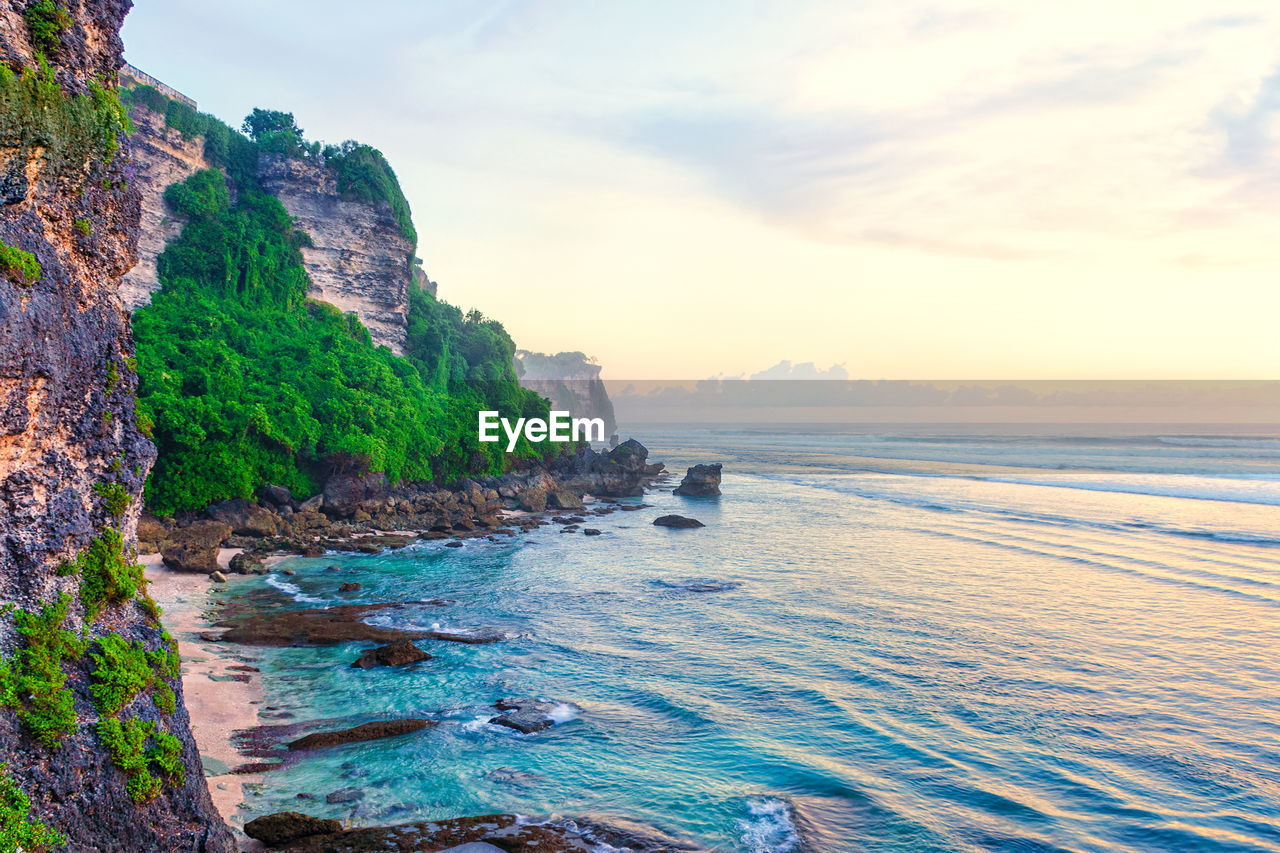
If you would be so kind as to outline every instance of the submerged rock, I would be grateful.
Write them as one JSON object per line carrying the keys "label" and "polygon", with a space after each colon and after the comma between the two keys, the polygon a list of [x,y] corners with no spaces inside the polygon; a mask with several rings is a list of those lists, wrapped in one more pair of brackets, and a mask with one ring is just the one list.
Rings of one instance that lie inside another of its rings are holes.
{"label": "submerged rock", "polygon": [[288,750],[302,750],[323,748],[352,743],[361,742],[397,736],[418,731],[434,724],[434,722],[424,719],[411,718],[398,720],[376,721],[351,728],[333,731],[313,733],[286,744]]}
{"label": "submerged rock", "polygon": [[425,632],[400,630],[369,625],[362,620],[370,614],[384,609],[431,602],[407,602],[403,604],[393,603],[343,605],[322,609],[312,609],[255,614],[236,621],[218,623],[218,627],[228,629],[216,640],[251,645],[272,646],[329,645],[348,642],[364,642],[387,643],[397,640],[423,639],[429,635]]}
{"label": "submerged rock", "polygon": [[653,525],[658,526],[677,529],[686,529],[701,528],[705,526],[703,523],[695,519],[674,514],[669,514],[657,518],[653,521]]}
{"label": "submerged rock", "polygon": [[488,644],[502,641],[506,639],[506,635],[499,631],[492,629],[483,629],[478,631],[462,632],[452,632],[436,630],[428,631],[425,636],[435,640],[468,644]]}
{"label": "submerged rock", "polygon": [[532,822],[513,815],[482,815],[423,822],[343,830],[332,834],[308,836],[286,846],[293,853],[433,853],[484,853],[535,850],[539,853],[583,853],[608,845],[607,849],[629,850],[633,853],[685,853],[699,849],[660,836],[608,826],[583,819]]}
{"label": "submerged rock", "polygon": [[411,642],[407,640],[400,640],[387,645],[363,651],[358,659],[350,665],[354,668],[370,669],[379,666],[401,666],[431,659],[431,655],[423,651]]}
{"label": "submerged rock", "polygon": [[722,495],[720,491],[722,463],[698,464],[688,468],[687,472],[680,485],[672,492],[676,495],[695,497],[710,497]]}
{"label": "submerged rock", "polygon": [[349,787],[329,793],[325,799],[326,803],[331,804],[340,804],[357,802],[363,800],[365,796],[363,790],[353,787]]}
{"label": "submerged rock", "polygon": [[522,698],[516,699],[502,699],[493,706],[507,713],[489,720],[492,724],[504,726],[528,734],[543,730],[555,724],[555,720],[552,714],[559,705],[550,701]]}

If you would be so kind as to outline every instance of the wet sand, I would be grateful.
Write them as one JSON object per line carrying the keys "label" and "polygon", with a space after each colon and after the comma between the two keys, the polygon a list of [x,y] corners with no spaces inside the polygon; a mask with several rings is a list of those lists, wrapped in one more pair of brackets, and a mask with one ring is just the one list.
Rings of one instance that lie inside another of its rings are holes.
{"label": "wet sand", "polygon": [[[238,811],[244,799],[244,786],[262,782],[262,774],[232,774],[231,769],[256,760],[237,751],[231,737],[238,730],[257,727],[263,694],[257,672],[245,671],[256,663],[250,649],[242,653],[230,647],[202,640],[200,634],[211,629],[210,613],[216,605],[212,594],[229,586],[213,582],[204,574],[173,572],[164,567],[158,554],[142,557],[150,592],[163,609],[162,624],[178,640],[185,703],[213,802],[225,821],[239,832],[244,822]],[[221,549],[218,561],[224,568],[238,549]]]}

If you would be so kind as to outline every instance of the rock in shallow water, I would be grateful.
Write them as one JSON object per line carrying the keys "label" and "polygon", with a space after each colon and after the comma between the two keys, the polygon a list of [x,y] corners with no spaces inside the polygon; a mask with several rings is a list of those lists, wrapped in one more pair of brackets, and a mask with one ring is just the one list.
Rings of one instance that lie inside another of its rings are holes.
{"label": "rock in shallow water", "polygon": [[698,497],[710,497],[722,495],[720,491],[722,463],[698,464],[687,469],[686,475],[679,486],[673,490],[673,494],[681,496]]}
{"label": "rock in shallow water", "polygon": [[322,819],[296,812],[282,812],[257,818],[245,824],[244,829],[246,835],[262,842],[269,847],[275,847],[319,835],[334,834],[342,831],[342,823],[333,819]]}
{"label": "rock in shallow water", "polygon": [[358,659],[350,665],[354,668],[360,668],[367,669],[379,666],[401,666],[431,659],[431,655],[421,650],[409,640],[400,640],[387,645],[363,651]]}
{"label": "rock in shallow water", "polygon": [[[397,640],[421,639],[427,636],[426,632],[404,631],[370,625],[362,620],[370,614],[384,609],[404,606],[399,602],[364,605],[344,605],[326,608],[254,614],[241,620],[218,623],[218,627],[229,629],[216,640],[220,641],[262,646],[287,646],[328,645],[352,641],[387,643]],[[404,604],[435,604],[438,602],[407,602]]]}
{"label": "rock in shallow water", "polygon": [[561,706],[557,703],[537,699],[520,698],[516,699],[502,699],[493,706],[507,713],[489,720],[493,724],[503,726],[528,734],[543,730],[555,724],[555,711]]}
{"label": "rock in shallow water", "polygon": [[299,750],[323,748],[345,744],[373,740],[415,732],[435,724],[431,720],[409,718],[409,719],[377,721],[342,730],[314,733],[285,744],[289,750]]}
{"label": "rock in shallow water", "polygon": [[653,525],[658,526],[676,529],[687,529],[700,528],[705,526],[703,523],[695,519],[674,514],[669,514],[657,518],[653,521]]}

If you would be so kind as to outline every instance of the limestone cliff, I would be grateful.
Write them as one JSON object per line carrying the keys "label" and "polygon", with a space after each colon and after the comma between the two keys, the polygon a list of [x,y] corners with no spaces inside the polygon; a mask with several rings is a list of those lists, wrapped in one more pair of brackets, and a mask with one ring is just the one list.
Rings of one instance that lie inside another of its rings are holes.
{"label": "limestone cliff", "polygon": [[604,384],[600,377],[601,366],[581,352],[563,352],[551,355],[520,350],[516,352],[517,371],[522,386],[535,391],[550,400],[553,409],[568,411],[574,416],[600,418],[605,422],[605,436],[613,435],[617,429],[614,409]]}
{"label": "limestone cliff", "polygon": [[131,311],[148,302],[151,294],[159,288],[156,261],[166,244],[181,233],[184,222],[169,210],[162,195],[168,186],[185,180],[197,171],[213,167],[203,154],[203,138],[186,139],[178,130],[166,127],[164,116],[145,108],[137,108],[130,113],[136,128],[131,140],[135,170],[135,181],[141,196],[141,226],[138,239],[138,264],[123,277],[121,297],[126,308]]}
{"label": "limestone cliff", "polygon": [[[17,842],[21,849],[41,849],[38,826],[63,835],[71,851],[222,851],[232,849],[230,834],[213,809],[189,728],[173,656],[131,557],[139,495],[155,454],[135,418],[131,336],[119,295],[121,278],[135,262],[141,195],[114,87],[121,54],[119,31],[129,0],[2,3],[0,8],[0,166],[0,659],[0,782],[8,807],[25,797],[31,803]],[[146,685],[106,700],[102,681],[124,670],[103,657],[110,647],[123,650]]]}
{"label": "limestone cliff", "polygon": [[[263,189],[277,197],[296,220],[297,227],[308,235],[312,244],[302,250],[313,297],[359,316],[376,344],[385,344],[395,353],[402,354],[407,320],[407,292],[411,282],[434,292],[434,283],[428,280],[414,257],[414,242],[403,233],[387,204],[346,199],[339,192],[337,178],[321,157],[303,159],[263,153],[258,162],[258,178]],[[130,112],[135,124],[134,149],[142,201],[142,230],[139,241],[139,263],[125,278],[122,298],[130,311],[146,303],[159,286],[155,261],[167,243],[181,233],[184,222],[167,207],[163,195],[167,187],[214,165],[205,155],[203,136],[188,137],[166,125],[165,116],[138,103]]]}
{"label": "limestone cliff", "polygon": [[312,244],[301,249],[314,296],[345,311],[356,313],[369,331],[375,344],[384,344],[397,354],[402,354],[407,323],[408,289],[414,273],[414,243],[400,231],[388,205],[346,200],[339,193],[335,174],[323,164],[323,159],[299,159],[264,153],[259,160],[259,179],[264,189],[279,199]]}

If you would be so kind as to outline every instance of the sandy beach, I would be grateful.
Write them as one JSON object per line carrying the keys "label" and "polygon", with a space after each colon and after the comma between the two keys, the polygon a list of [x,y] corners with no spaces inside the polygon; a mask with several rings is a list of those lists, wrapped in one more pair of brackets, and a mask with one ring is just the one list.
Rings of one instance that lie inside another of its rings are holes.
{"label": "sandy beach", "polygon": [[[164,566],[158,553],[141,557],[150,592],[163,609],[162,624],[178,641],[185,701],[213,803],[226,822],[238,830],[244,825],[238,809],[243,801],[245,786],[262,782],[261,774],[237,774],[230,771],[254,760],[235,749],[231,737],[236,731],[257,726],[263,695],[252,654],[239,654],[225,646],[201,639],[200,633],[210,630],[215,592],[227,589],[203,574],[172,572]],[[218,562],[225,568],[239,549],[221,549]],[[241,837],[242,849],[250,849],[252,842]]]}

